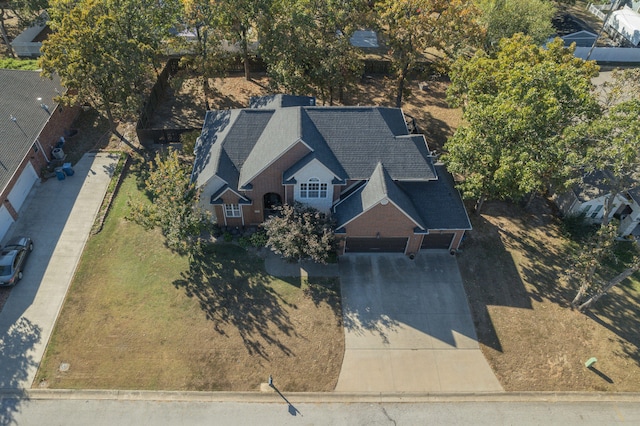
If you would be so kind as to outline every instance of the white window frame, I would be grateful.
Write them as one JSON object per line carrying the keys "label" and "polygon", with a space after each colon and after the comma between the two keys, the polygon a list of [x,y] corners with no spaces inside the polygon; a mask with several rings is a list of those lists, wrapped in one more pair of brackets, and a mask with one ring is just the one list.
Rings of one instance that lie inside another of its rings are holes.
{"label": "white window frame", "polygon": [[305,199],[316,199],[327,198],[328,194],[328,184],[322,182],[317,178],[310,178],[308,181],[300,184],[300,198]]}
{"label": "white window frame", "polygon": [[225,217],[230,218],[236,218],[241,217],[241,209],[239,204],[224,204],[224,209]]}
{"label": "white window frame", "polygon": [[602,204],[598,204],[600,205],[597,205],[591,214],[591,218],[595,218],[594,219],[598,216],[599,212],[603,209],[603,205]]}

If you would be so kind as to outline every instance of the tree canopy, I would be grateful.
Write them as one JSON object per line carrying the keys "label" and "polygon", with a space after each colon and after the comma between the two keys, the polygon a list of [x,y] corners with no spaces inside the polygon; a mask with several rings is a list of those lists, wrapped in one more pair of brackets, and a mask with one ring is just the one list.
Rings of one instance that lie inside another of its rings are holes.
{"label": "tree canopy", "polygon": [[144,183],[150,202],[141,200],[129,200],[131,211],[127,218],[149,229],[159,227],[166,238],[166,243],[168,247],[180,253],[186,253],[192,242],[194,236],[198,236],[206,222],[204,213],[197,208],[198,194],[194,184],[190,178],[191,165],[187,162],[182,162],[176,151],[172,150],[167,155],[157,154],[146,175]]}
{"label": "tree canopy", "polygon": [[219,17],[221,28],[227,39],[233,43],[238,43],[241,57],[244,67],[245,78],[250,81],[250,65],[249,44],[253,36],[256,42],[258,38],[255,32],[258,28],[259,23],[268,12],[272,0],[218,0],[217,2]]}
{"label": "tree canopy", "polygon": [[481,12],[480,21],[486,29],[486,48],[490,49],[498,44],[501,39],[511,37],[517,33],[521,33],[531,36],[534,43],[543,44],[555,31],[552,24],[552,19],[557,11],[555,3],[551,0],[476,0],[477,5]]}
{"label": "tree canopy", "polygon": [[530,37],[518,34],[500,42],[498,51],[492,57],[480,51],[470,59],[461,58],[453,65],[448,98],[452,106],[462,106],[464,123],[446,143],[444,160],[452,173],[465,176],[460,188],[466,198],[517,199],[527,194],[546,191],[550,185],[565,185],[574,174],[589,144],[583,139],[568,136],[567,132],[574,126],[589,121],[598,115],[600,108],[592,90],[591,78],[598,73],[598,65],[574,57],[572,49],[563,47],[562,40],[558,39],[543,48],[535,45]]}
{"label": "tree canopy", "polygon": [[280,214],[270,218],[264,224],[268,239],[267,244],[273,251],[287,259],[295,261],[310,259],[319,263],[327,263],[332,252],[335,252],[335,235],[333,231],[333,222],[328,216],[311,207],[297,203],[293,205],[283,205],[280,210]]}
{"label": "tree canopy", "polygon": [[362,75],[363,67],[359,52],[350,43],[350,37],[355,29],[364,5],[362,1],[345,2],[338,0],[319,2],[308,0],[277,0],[273,5],[269,21],[264,24],[269,26],[261,41],[261,55],[267,65],[268,72],[277,86],[294,94],[312,94],[332,104],[334,99],[339,98],[343,90],[349,87]]}
{"label": "tree canopy", "polygon": [[[589,122],[580,124],[572,129],[571,137],[582,140],[588,147],[582,160],[581,169],[584,173],[601,171],[609,191],[604,200],[603,219],[599,229],[594,238],[591,247],[583,247],[578,256],[581,262],[590,266],[579,270],[579,289],[572,304],[582,310],[588,308],[604,294],[640,268],[640,261],[637,256],[618,276],[605,283],[596,278],[597,269],[601,263],[603,252],[609,253],[619,230],[609,223],[614,213],[613,208],[616,197],[640,185],[640,69],[613,72],[613,79],[605,84],[600,97],[603,113]],[[589,290],[594,294],[584,303],[583,301]]]}
{"label": "tree canopy", "polygon": [[137,112],[142,103],[144,91],[150,81],[149,76],[158,50],[166,29],[163,11],[154,0],[80,0],[73,2],[62,0],[53,0],[50,8],[52,34],[43,43],[40,64],[45,75],[56,73],[60,76],[62,83],[69,91],[61,98],[68,103],[87,103],[106,114],[114,131],[116,118],[123,118]]}
{"label": "tree canopy", "polygon": [[483,31],[477,21],[478,11],[470,0],[380,0],[375,2],[375,17],[378,27],[386,37],[397,82],[396,106],[401,107],[405,83],[410,71],[414,69],[420,60],[424,60],[429,49],[434,49],[450,58],[455,57],[463,48],[480,45]]}

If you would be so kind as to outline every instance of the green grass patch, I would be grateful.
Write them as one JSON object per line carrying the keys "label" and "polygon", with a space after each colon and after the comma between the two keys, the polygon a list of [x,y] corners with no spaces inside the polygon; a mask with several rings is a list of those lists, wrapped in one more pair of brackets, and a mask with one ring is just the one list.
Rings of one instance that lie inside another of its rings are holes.
{"label": "green grass patch", "polygon": [[[166,248],[163,235],[157,230],[149,231],[125,219],[128,212],[127,199],[145,197],[137,185],[136,168],[132,167],[122,183],[100,233],[88,241],[35,382],[53,388],[207,390],[257,390],[270,374],[277,375],[282,390],[331,391],[337,381],[344,349],[338,286],[334,284],[311,290],[309,285],[281,280],[265,273],[263,260],[232,244],[203,244],[194,248],[189,256],[180,256]],[[68,371],[59,371],[62,363],[69,364]]]}
{"label": "green grass patch", "polygon": [[5,59],[0,59],[0,69],[26,70],[32,70],[32,71],[41,69],[37,63],[37,60],[27,59],[23,59],[7,58]]}

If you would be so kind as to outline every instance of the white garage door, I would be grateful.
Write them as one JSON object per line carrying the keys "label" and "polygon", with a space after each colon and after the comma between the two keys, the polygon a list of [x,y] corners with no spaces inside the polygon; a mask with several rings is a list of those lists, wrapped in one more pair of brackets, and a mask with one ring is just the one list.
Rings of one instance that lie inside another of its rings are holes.
{"label": "white garage door", "polygon": [[26,198],[38,177],[38,176],[30,162],[29,162],[16,182],[9,195],[8,198],[15,210],[19,211]]}
{"label": "white garage door", "polygon": [[13,219],[11,215],[8,211],[5,206],[0,206],[0,240],[4,237],[11,224],[13,223]]}

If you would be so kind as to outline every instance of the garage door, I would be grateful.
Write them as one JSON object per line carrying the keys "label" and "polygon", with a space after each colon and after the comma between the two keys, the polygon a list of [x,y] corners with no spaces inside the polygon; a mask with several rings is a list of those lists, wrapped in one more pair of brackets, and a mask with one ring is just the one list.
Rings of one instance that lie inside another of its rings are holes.
{"label": "garage door", "polygon": [[350,252],[397,252],[404,253],[407,243],[408,238],[347,238],[345,252],[349,253]]}
{"label": "garage door", "polygon": [[30,162],[28,163],[7,197],[16,211],[19,211],[26,198],[38,177],[38,176]]}
{"label": "garage door", "polygon": [[453,233],[441,233],[439,234],[431,234],[425,235],[420,249],[449,249],[453,238],[455,234]]}
{"label": "garage door", "polygon": [[0,206],[0,240],[4,237],[11,224],[13,223],[13,219],[11,215],[8,211],[5,206]]}

